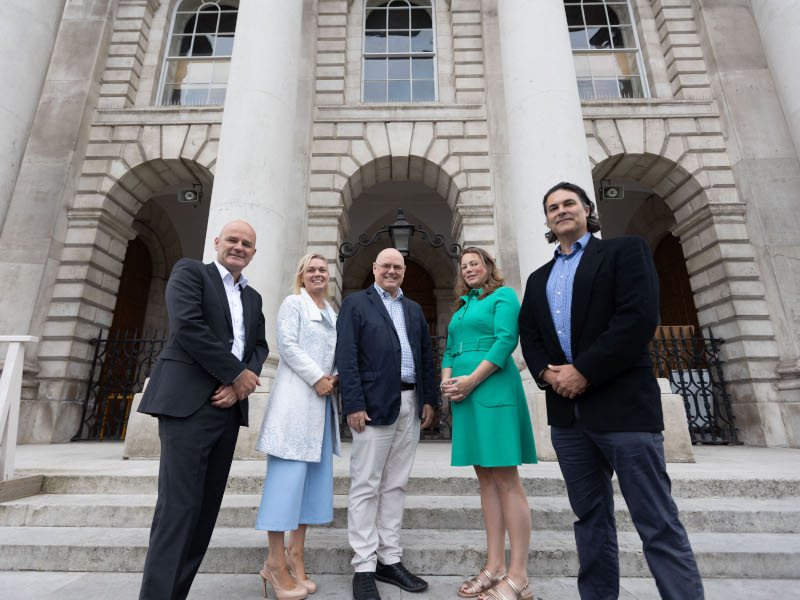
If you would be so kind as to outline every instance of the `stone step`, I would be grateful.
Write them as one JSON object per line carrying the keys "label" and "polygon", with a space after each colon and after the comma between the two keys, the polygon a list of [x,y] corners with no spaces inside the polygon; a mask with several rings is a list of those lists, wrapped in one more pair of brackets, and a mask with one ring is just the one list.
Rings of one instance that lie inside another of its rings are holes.
{"label": "stone step", "polygon": [[[150,527],[156,495],[86,494],[43,494],[0,504],[0,526],[64,527]],[[677,498],[682,520],[689,531],[740,533],[800,533],[800,498],[770,499],[744,498]],[[480,501],[478,496],[408,496],[403,524],[409,529],[433,529],[454,530],[482,528]],[[529,497],[534,530],[571,530],[574,517],[566,497]],[[221,527],[252,528],[261,495],[227,494],[217,524]],[[347,496],[335,495],[334,500],[334,521],[331,527],[346,528]],[[616,515],[619,531],[634,531],[623,499],[618,496]]]}
{"label": "stone step", "polygon": [[[138,600],[141,573],[100,573],[28,571],[18,572],[0,572],[4,600],[54,600],[96,598],[113,598],[117,600]],[[708,579],[704,581],[705,600],[800,600],[800,579],[765,580],[753,579]],[[258,574],[215,574],[201,573],[195,579],[188,600],[218,600],[222,598],[257,598],[262,594]],[[425,594],[410,594],[387,584],[377,583],[383,600],[450,600],[455,599],[455,591],[467,573],[460,576],[427,576],[429,587]],[[548,600],[579,600],[576,579],[564,577],[539,577],[531,580],[537,597]],[[313,575],[319,590],[316,597],[326,600],[352,600],[351,579],[349,575]],[[659,600],[660,596],[652,578],[621,578],[619,600]]]}
{"label": "stone step", "polygon": [[[677,498],[709,498],[716,497],[781,498],[800,497],[800,478],[794,479],[742,477],[678,477],[672,476],[673,495]],[[156,473],[136,475],[82,474],[45,474],[42,492],[50,494],[155,494],[157,490],[157,477]],[[437,496],[442,495],[478,495],[477,479],[464,468],[464,476],[452,476],[432,473],[428,476],[412,475],[408,487],[409,495]],[[522,482],[528,496],[564,496],[566,492],[563,480],[558,474],[537,476],[522,476]],[[227,494],[261,494],[263,482],[263,474],[232,474],[228,481]],[[338,474],[334,479],[334,493],[347,495],[349,487],[349,478]],[[615,491],[619,493],[615,479]]]}
{"label": "stone step", "polygon": [[[1,530],[0,570],[51,570],[55,567],[69,571],[140,572],[144,561],[149,533],[147,528],[6,527]],[[701,572],[709,578],[797,579],[800,562],[800,536],[795,534],[723,533],[692,533],[690,538]],[[420,529],[403,531],[404,563],[419,574],[456,575],[479,572],[485,560],[483,531],[474,530],[452,531]],[[201,571],[215,573],[255,573],[265,557],[266,534],[249,529],[217,527]],[[535,531],[531,540],[529,572],[532,576],[576,576],[577,558],[572,531]],[[344,529],[311,529],[308,534],[306,559],[309,573],[347,574],[351,572],[351,554]],[[649,573],[642,553],[640,540],[635,533],[623,532],[619,534],[620,566],[622,577],[648,577]]]}

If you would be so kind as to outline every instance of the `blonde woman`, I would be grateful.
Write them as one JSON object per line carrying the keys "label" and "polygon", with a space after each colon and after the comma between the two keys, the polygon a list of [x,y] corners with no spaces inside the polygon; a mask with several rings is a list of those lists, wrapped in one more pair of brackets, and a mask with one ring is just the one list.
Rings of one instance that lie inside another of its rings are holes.
{"label": "blonde woman", "polygon": [[[533,594],[527,575],[527,567],[531,528],[531,513],[518,471],[518,464],[538,462],[529,413],[520,375],[512,356],[518,342],[518,317],[520,305],[515,292],[507,287],[491,256],[484,249],[469,247],[463,250],[459,260],[460,272],[455,289],[454,313],[449,324],[447,345],[442,362],[442,394],[451,401],[452,420],[452,465],[457,466],[473,466],[479,481],[481,502],[487,541],[487,562],[481,573],[463,583],[456,592],[459,597],[483,600],[532,600]],[[510,561],[506,572],[505,553],[505,535],[507,531],[510,545]]]}
{"label": "blonde woman", "polygon": [[[333,483],[332,454],[340,454],[339,422],[333,391],[337,378],[334,372],[334,356],[336,344],[336,315],[326,298],[329,278],[326,258],[312,252],[298,262],[293,294],[284,299],[278,312],[276,329],[277,347],[280,359],[264,417],[256,449],[267,454],[267,469],[262,498],[256,521],[256,529],[268,531],[269,553],[261,571],[265,598],[269,582],[279,600],[300,599],[316,591],[316,585],[305,573],[304,546],[307,525],[330,523],[333,518]],[[291,531],[286,546],[284,535],[285,531]]]}

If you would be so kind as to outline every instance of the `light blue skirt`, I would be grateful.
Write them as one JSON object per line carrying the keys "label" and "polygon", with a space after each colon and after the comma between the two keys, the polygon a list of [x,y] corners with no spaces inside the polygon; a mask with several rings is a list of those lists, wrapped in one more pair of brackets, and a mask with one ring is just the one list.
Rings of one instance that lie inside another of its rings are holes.
{"label": "light blue skirt", "polygon": [[277,531],[292,531],[297,529],[300,524],[325,524],[333,521],[333,461],[332,438],[333,427],[331,401],[329,396],[326,400],[326,412],[320,462],[309,462],[284,459],[268,454],[264,486],[255,526],[256,530]]}

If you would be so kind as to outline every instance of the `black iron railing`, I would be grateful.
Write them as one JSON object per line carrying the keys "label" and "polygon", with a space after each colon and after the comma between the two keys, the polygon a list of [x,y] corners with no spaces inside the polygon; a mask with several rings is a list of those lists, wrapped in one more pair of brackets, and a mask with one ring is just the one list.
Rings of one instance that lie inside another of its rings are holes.
{"label": "black iron railing", "polygon": [[132,331],[121,331],[111,332],[104,338],[102,329],[97,338],[90,340],[95,349],[83,406],[81,421],[73,440],[117,440],[124,439],[133,396],[141,390],[166,340],[165,331],[142,332]]}
{"label": "black iron railing", "polygon": [[667,379],[673,392],[683,397],[690,434],[693,444],[725,444],[738,443],[736,427],[720,359],[720,348],[724,340],[714,337],[710,328],[707,336],[690,334],[692,328],[680,327],[659,327],[650,347],[656,376]]}
{"label": "black iron railing", "polygon": [[[687,328],[660,327],[650,346],[656,376],[667,379],[673,392],[683,397],[692,442],[698,444],[721,444],[738,443],[737,432],[723,373],[719,349],[724,340],[714,337],[710,329],[706,337],[693,335]],[[124,439],[133,396],[141,390],[166,340],[165,332],[112,332],[106,338],[103,331],[92,342],[95,351],[84,401],[80,427],[72,440],[115,440]],[[440,398],[437,385],[436,392],[439,403],[432,427],[421,432],[421,439],[427,441],[449,441],[452,435],[449,405]],[[439,374],[446,340],[443,336],[432,337],[435,372]],[[353,438],[343,415],[340,424],[343,439]]]}

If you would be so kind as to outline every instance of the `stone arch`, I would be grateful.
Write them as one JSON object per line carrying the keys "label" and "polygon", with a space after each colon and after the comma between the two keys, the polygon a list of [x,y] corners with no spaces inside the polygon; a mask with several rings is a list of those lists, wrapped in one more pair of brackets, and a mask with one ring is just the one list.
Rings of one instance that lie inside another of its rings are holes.
{"label": "stone arch", "polygon": [[[635,180],[649,187],[662,198],[674,217],[671,233],[679,238],[685,259],[700,326],[726,341],[722,348],[725,371],[736,413],[746,422],[740,424],[746,428],[753,403],[773,398],[776,393],[777,376],[774,370],[778,360],[778,350],[765,297],[765,291],[745,222],[745,207],[739,198],[726,160],[713,169],[707,166],[711,152],[690,151],[685,140],[679,136],[664,136],[663,147],[670,149],[667,154],[624,152],[607,155],[605,149],[614,146],[622,150],[633,141],[620,134],[613,145],[608,138],[601,144],[597,137],[591,142],[594,179]],[[639,224],[647,224],[647,216],[639,214]],[[658,234],[651,232],[655,243]]]}

